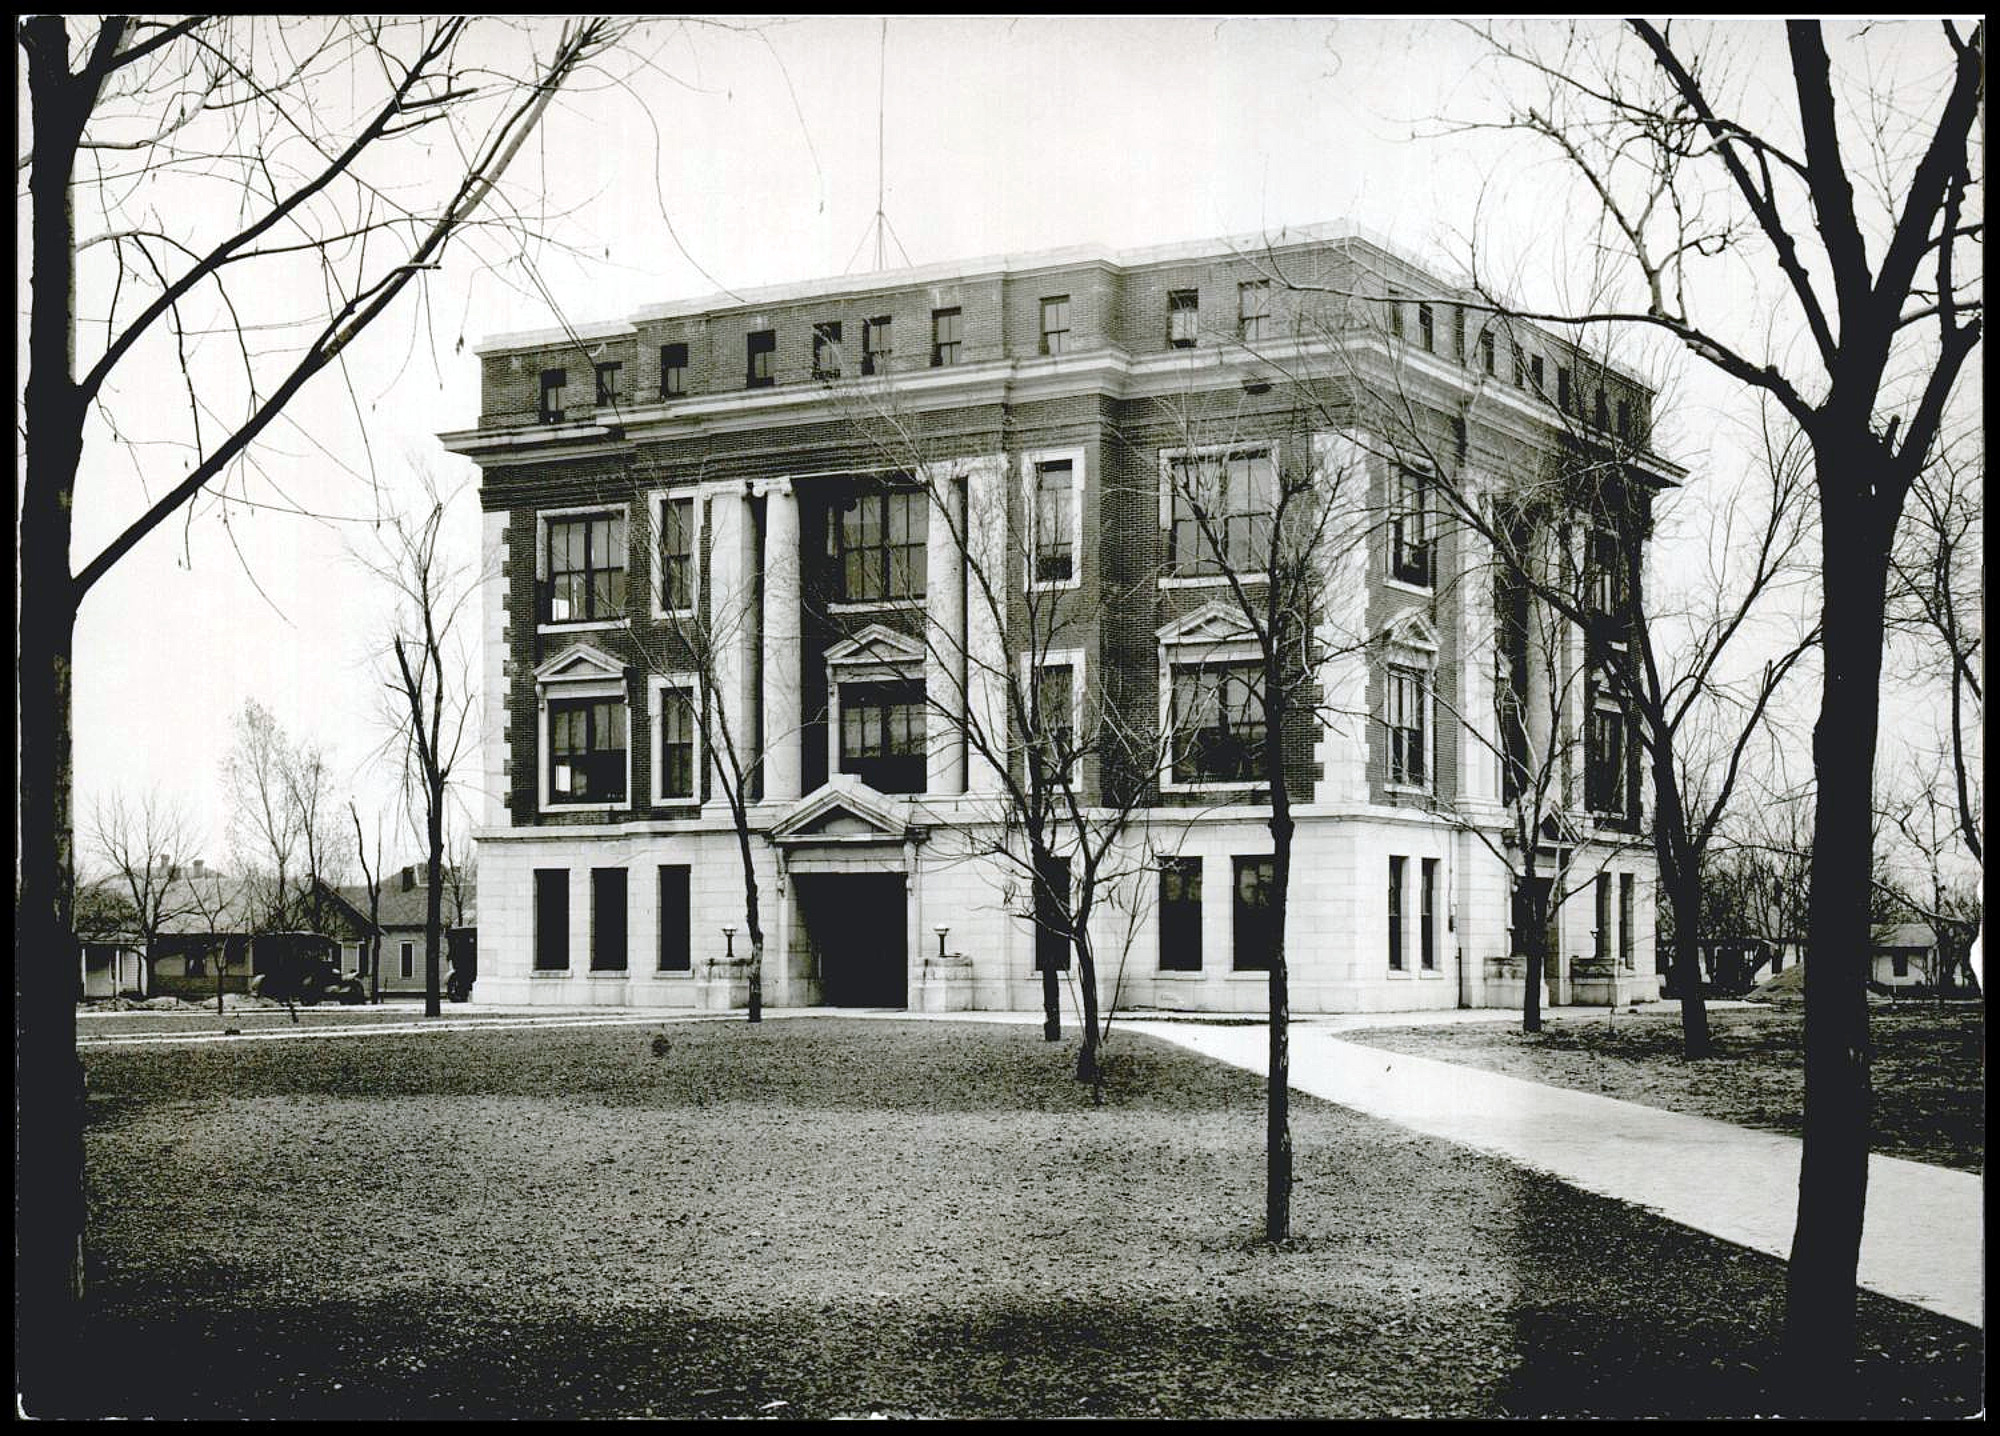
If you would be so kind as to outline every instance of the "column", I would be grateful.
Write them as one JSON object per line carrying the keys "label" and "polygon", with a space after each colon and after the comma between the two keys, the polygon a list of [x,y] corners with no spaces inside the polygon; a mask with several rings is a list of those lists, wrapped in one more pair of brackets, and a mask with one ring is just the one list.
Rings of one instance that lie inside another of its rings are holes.
{"label": "column", "polygon": [[764,581],[762,706],[764,758],[764,799],[787,802],[801,797],[801,605],[798,500],[789,479],[761,480],[757,488],[766,501],[762,562]]}
{"label": "column", "polygon": [[925,664],[927,756],[926,792],[935,795],[961,794],[966,789],[966,592],[965,553],[960,541],[966,533],[963,483],[948,473],[934,473],[928,478],[931,500],[927,534],[926,605],[928,630]]}
{"label": "column", "polygon": [[992,456],[970,466],[966,483],[966,525],[969,565],[977,571],[968,575],[965,623],[966,673],[965,690],[968,718],[985,736],[992,755],[967,752],[965,789],[971,793],[990,794],[1003,791],[1003,776],[993,759],[1004,762],[1008,741],[1006,612],[1009,589],[1009,530],[1006,485],[1007,464],[1002,456]]}
{"label": "column", "polygon": [[1366,723],[1369,669],[1367,623],[1370,593],[1368,536],[1380,527],[1368,510],[1370,477],[1366,436],[1359,431],[1329,431],[1312,435],[1315,478],[1330,490],[1333,515],[1326,527],[1327,539],[1314,560],[1322,585],[1318,638],[1323,657],[1318,667],[1322,712],[1315,754],[1322,773],[1313,797],[1321,803],[1364,804],[1368,801]]}
{"label": "column", "polygon": [[[754,540],[747,486],[737,483],[709,489],[708,639],[713,656],[713,687],[710,696],[712,725],[726,724],[739,753],[745,756],[755,731],[750,679],[754,671],[752,643],[755,620],[755,576],[751,546]],[[717,735],[710,758],[719,773],[725,765],[720,753],[719,727],[711,727]]]}
{"label": "column", "polygon": [[[1499,746],[1503,740],[1496,713],[1495,652],[1500,641],[1493,601],[1494,558],[1491,544],[1468,527],[1460,527],[1455,536],[1460,558],[1456,566],[1457,628],[1455,662],[1458,668],[1457,735],[1459,753],[1458,776],[1460,805],[1478,816],[1497,815],[1501,792]],[[1468,472],[1463,481],[1475,503],[1492,484],[1486,475]]]}

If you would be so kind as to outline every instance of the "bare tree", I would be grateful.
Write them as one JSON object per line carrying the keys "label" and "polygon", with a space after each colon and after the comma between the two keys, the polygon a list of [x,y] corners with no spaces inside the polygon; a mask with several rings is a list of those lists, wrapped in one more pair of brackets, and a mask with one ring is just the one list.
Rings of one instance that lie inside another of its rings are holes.
{"label": "bare tree", "polygon": [[[1517,316],[1557,323],[1653,326],[1673,337],[1733,382],[1772,397],[1810,444],[1821,535],[1823,694],[1814,747],[1817,793],[1806,1053],[1808,1095],[1799,1215],[1789,1272],[1785,1347],[1801,1404],[1842,1410],[1855,1376],[1855,1283],[1867,1179],[1868,1050],[1866,995],[1871,804],[1890,555],[1910,487],[1924,468],[1984,324],[1977,256],[1982,227],[1965,206],[1977,183],[1971,140],[1982,106],[1985,29],[1942,22],[1937,66],[1895,88],[1873,60],[1874,35],[1865,27],[1841,42],[1856,71],[1837,73],[1820,23],[1794,20],[1786,28],[1793,112],[1765,114],[1717,49],[1727,32],[1633,21],[1621,38],[1588,23],[1562,29],[1555,53],[1489,29],[1482,32],[1519,82],[1505,122],[1542,140],[1583,180],[1600,210],[1595,235],[1630,277],[1634,301]],[[1739,287],[1714,283],[1724,266],[1774,282],[1786,308],[1783,321],[1741,304]],[[1869,135],[1860,154],[1842,142],[1842,117]]]}
{"label": "bare tree", "polygon": [[380,919],[380,899],[383,877],[382,846],[379,818],[372,864],[357,807],[350,798],[349,810],[354,826],[357,861],[362,871],[367,896],[370,931],[366,948],[370,1001],[377,1004],[380,1000],[379,974],[382,942]]}
{"label": "bare tree", "polygon": [[476,742],[476,702],[470,665],[463,644],[460,617],[478,593],[474,574],[452,560],[445,541],[447,501],[428,472],[422,476],[426,506],[416,513],[390,513],[377,528],[377,549],[360,560],[396,599],[388,649],[382,660],[404,791],[426,847],[425,1006],[427,1016],[440,1016],[446,805],[455,769]]}
{"label": "bare tree", "polygon": [[189,891],[179,880],[182,869],[189,866],[197,847],[195,824],[185,805],[152,789],[133,805],[121,794],[113,794],[93,805],[87,837],[116,885],[122,889],[142,943],[148,996],[153,992],[157,939],[167,924],[188,911]]}
{"label": "bare tree", "polygon": [[[496,187],[556,96],[630,33],[630,21],[567,21],[538,58],[533,29],[505,31],[525,53],[496,63],[488,26],[468,17],[108,17],[79,39],[64,15],[22,19],[30,279],[20,547],[21,891],[16,939],[17,1047],[23,1078],[20,1123],[23,1336],[31,1412],[67,1379],[82,1272],[81,1070],[74,1056],[70,677],[77,612],[92,588],[121,558],[214,481],[244,472],[258,440],[311,378],[333,365],[488,208]],[[186,375],[185,465],[175,464],[100,552],[72,570],[73,500],[86,443],[147,428],[156,395],[117,381],[160,371]],[[324,294],[324,308],[279,339],[266,325],[253,343],[243,305],[277,292]],[[235,367],[215,371],[197,350],[205,330],[235,335]],[[409,182],[432,153],[459,157],[429,193]],[[96,312],[79,328],[79,282]]]}
{"label": "bare tree", "polygon": [[[305,841],[302,830],[306,807],[298,801],[302,787],[297,770],[302,761],[273,714],[253,699],[247,699],[234,720],[235,738],[222,766],[231,843],[245,882],[258,886],[256,925],[261,929],[281,931],[295,927],[300,894],[307,885],[299,870]],[[310,768],[315,760],[308,756],[303,762]]]}

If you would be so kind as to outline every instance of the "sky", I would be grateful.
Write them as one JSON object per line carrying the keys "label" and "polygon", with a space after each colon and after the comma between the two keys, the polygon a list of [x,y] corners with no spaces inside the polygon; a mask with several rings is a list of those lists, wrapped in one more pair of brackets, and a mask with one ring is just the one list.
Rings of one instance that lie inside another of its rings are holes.
{"label": "sky", "polygon": [[[873,269],[879,182],[889,267],[1093,243],[1121,249],[1350,219],[1449,273],[1473,232],[1531,288],[1546,282],[1563,215],[1546,161],[1530,165],[1504,136],[1418,138],[1488,85],[1476,42],[1449,22],[1109,17],[934,18],[861,16],[658,28],[623,82],[560,97],[513,172],[515,204],[545,241],[528,256],[492,237],[459,248],[353,350],[346,375],[316,379],[263,450],[270,483],[245,490],[273,508],[202,502],[145,540],[88,597],[78,626],[75,689],[76,812],[105,794],[159,788],[195,811],[212,861],[228,860],[220,776],[234,712],[254,696],[292,733],[324,744],[365,815],[395,808],[375,664],[387,606],[355,560],[383,508],[408,502],[421,469],[454,493],[450,533],[468,563],[477,551],[476,470],[440,448],[435,435],[475,423],[478,375],[471,347],[495,334],[622,317],[645,304]],[[78,566],[169,476],[153,455],[99,443],[88,452],[77,492]],[[1690,365],[1671,377],[1677,410],[1661,446],[1695,472],[1736,466],[1736,426],[1716,418],[1731,398]],[[140,410],[183,402],[170,384],[129,391]],[[270,293],[271,306],[311,305],[313,294]],[[408,838],[390,841],[392,863],[418,855]]]}

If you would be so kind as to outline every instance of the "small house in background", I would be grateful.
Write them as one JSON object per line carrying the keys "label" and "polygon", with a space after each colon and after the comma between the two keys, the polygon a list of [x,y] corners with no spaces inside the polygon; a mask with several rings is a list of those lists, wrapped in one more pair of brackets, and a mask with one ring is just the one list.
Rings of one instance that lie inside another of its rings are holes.
{"label": "small house in background", "polygon": [[[425,992],[424,948],[426,915],[426,886],[423,864],[413,864],[385,873],[376,914],[381,933],[381,968],[378,991],[384,996],[415,996]],[[440,986],[442,990],[456,968],[471,969],[476,949],[476,878],[472,872],[449,868],[442,873],[441,916],[445,940],[441,955]],[[366,981],[366,937],[343,944],[343,970],[359,970]],[[366,886],[342,887],[340,897],[365,921],[370,908]]]}
{"label": "small house in background", "polygon": [[1872,930],[1871,978],[1873,982],[1892,989],[1931,987],[1938,953],[1936,936],[1931,927],[1920,923],[1877,924]]}

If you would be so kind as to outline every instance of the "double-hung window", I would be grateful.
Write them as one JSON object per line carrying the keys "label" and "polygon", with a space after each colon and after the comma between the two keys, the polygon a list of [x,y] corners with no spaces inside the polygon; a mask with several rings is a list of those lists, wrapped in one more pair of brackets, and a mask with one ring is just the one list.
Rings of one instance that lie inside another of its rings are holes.
{"label": "double-hung window", "polygon": [[1057,776],[1067,770],[1076,758],[1076,697],[1075,666],[1067,662],[1045,662],[1036,667],[1032,696],[1033,701],[1034,751],[1039,755],[1045,775]]}
{"label": "double-hung window", "polygon": [[749,332],[746,337],[746,388],[770,387],[775,379],[773,366],[776,346],[775,330],[764,329]]}
{"label": "double-hung window", "polygon": [[1430,483],[1428,476],[1406,469],[1399,469],[1395,476],[1395,500],[1391,521],[1391,573],[1397,580],[1427,588],[1433,583],[1433,548],[1431,540]]}
{"label": "double-hung window", "polygon": [[659,540],[658,551],[660,586],[658,598],[662,609],[668,613],[691,613],[695,607],[696,501],[693,496],[661,498],[658,509]]}
{"label": "double-hung window", "polygon": [[1601,689],[1596,692],[1587,720],[1586,743],[1586,805],[1594,813],[1624,816],[1628,812],[1627,774],[1627,718],[1614,695]]}
{"label": "double-hung window", "polygon": [[1271,889],[1275,879],[1273,858],[1236,856],[1233,860],[1233,969],[1239,971],[1269,971],[1275,945],[1275,916],[1271,903]]}
{"label": "double-hung window", "polygon": [[551,699],[548,703],[549,747],[549,802],[598,804],[622,802],[626,796],[627,748],[627,712],[623,699],[595,698]]}
{"label": "double-hung window", "polygon": [[829,528],[836,566],[840,602],[888,602],[921,599],[925,592],[929,499],[925,490],[905,488],[864,489],[839,511]]}
{"label": "double-hung window", "polygon": [[1060,355],[1068,351],[1071,328],[1071,299],[1067,294],[1042,298],[1040,303],[1041,323],[1040,352],[1045,355]]}
{"label": "double-hung window", "polygon": [[841,350],[842,324],[838,321],[828,321],[813,325],[813,343],[812,372],[815,379],[830,379],[840,377],[842,370]]}
{"label": "double-hung window", "polygon": [[624,604],[625,553],[625,519],[619,512],[550,518],[546,523],[547,608],[544,621],[550,623],[606,621],[622,615]]}
{"label": "double-hung window", "polygon": [[1586,567],[1591,616],[1600,623],[1615,624],[1624,618],[1627,605],[1628,589],[1625,556],[1616,533],[1609,528],[1595,527],[1589,531]]}
{"label": "double-hung window", "polygon": [[1624,873],[1619,876],[1619,899],[1620,919],[1618,948],[1621,968],[1629,971],[1635,968],[1636,879],[1632,873]]}
{"label": "double-hung window", "polygon": [[1251,342],[1275,337],[1276,329],[1271,307],[1270,281],[1262,279],[1239,283],[1239,337],[1242,341]]}
{"label": "double-hung window", "polygon": [[1405,969],[1404,946],[1404,882],[1407,859],[1401,856],[1389,856],[1388,861],[1387,961],[1389,970],[1399,972]]}
{"label": "double-hung window", "polygon": [[1386,671],[1387,700],[1386,723],[1389,740],[1389,783],[1400,787],[1421,788],[1426,785],[1428,773],[1427,697],[1424,676],[1416,670],[1391,665]]}
{"label": "double-hung window", "polygon": [[925,792],[926,783],[925,698],[922,680],[900,680],[884,682],[843,682],[839,689],[840,725],[840,772],[854,774],[879,791],[889,793]]}
{"label": "double-hung window", "polygon": [[1428,352],[1435,352],[1436,344],[1434,307],[1428,303],[1420,302],[1417,307],[1419,339],[1422,348]]}
{"label": "double-hung window", "polygon": [[887,374],[893,349],[892,342],[893,326],[891,316],[882,316],[865,321],[863,328],[863,349],[861,371],[864,376]]}
{"label": "double-hung window", "polygon": [[1233,572],[1240,577],[1262,572],[1268,563],[1278,486],[1275,464],[1269,449],[1170,459],[1167,475],[1171,490],[1168,566],[1178,576],[1205,576]]}
{"label": "double-hung window", "polygon": [[1074,487],[1075,469],[1073,461],[1067,459],[1037,463],[1035,467],[1033,554],[1033,575],[1035,583],[1069,583],[1076,577],[1075,528],[1077,518]]}
{"label": "double-hung window", "polygon": [[943,367],[955,365],[959,362],[962,343],[962,313],[958,306],[933,310],[933,338],[931,362],[933,367]]}
{"label": "double-hung window", "polygon": [[697,799],[698,693],[691,683],[674,686],[662,686],[657,689],[659,709],[658,717],[660,738],[657,780],[659,799],[664,802],[691,801]]}
{"label": "double-hung window", "polygon": [[1192,348],[1197,346],[1199,322],[1199,291],[1195,289],[1169,291],[1168,300],[1168,343],[1171,348]]}
{"label": "double-hung window", "polygon": [[1172,666],[1171,725],[1173,735],[1172,774],[1176,782],[1248,782],[1257,780],[1261,769],[1263,723],[1261,663],[1250,661]]}
{"label": "double-hung window", "polygon": [[402,941],[399,946],[399,975],[404,980],[412,980],[415,974],[415,945],[413,941]]}
{"label": "double-hung window", "polygon": [[1594,883],[1595,921],[1593,955],[1598,962],[1609,965],[1613,947],[1613,932],[1612,879],[1610,874],[1598,873]]}
{"label": "double-hung window", "polygon": [[1438,860],[1425,857],[1420,863],[1420,931],[1419,962],[1423,971],[1436,971],[1438,965],[1436,923]]}
{"label": "double-hung window", "polygon": [[1481,368],[1486,375],[1497,375],[1496,337],[1489,328],[1478,336],[1478,346]]}
{"label": "double-hung window", "polygon": [[688,345],[684,343],[674,343],[661,346],[660,355],[661,374],[660,393],[662,400],[684,396],[687,391]]}
{"label": "double-hung window", "polygon": [[613,406],[622,402],[622,372],[623,366],[621,362],[603,362],[595,365],[595,403],[599,406]]}
{"label": "double-hung window", "polygon": [[1202,967],[1202,859],[1198,857],[1170,857],[1161,862],[1158,910],[1159,934],[1159,969],[1170,972],[1199,972]]}
{"label": "double-hung window", "polygon": [[567,371],[562,368],[543,369],[540,374],[539,418],[541,423],[561,423],[565,418]]}

